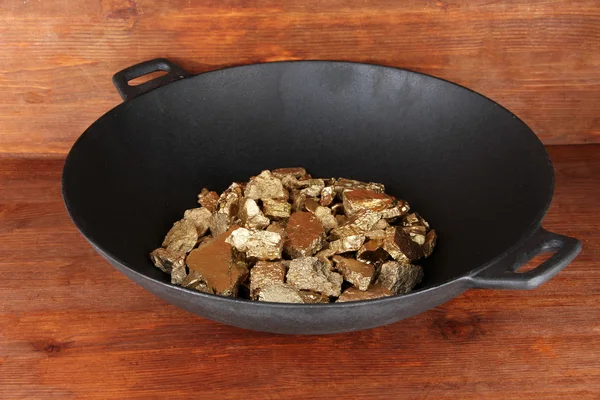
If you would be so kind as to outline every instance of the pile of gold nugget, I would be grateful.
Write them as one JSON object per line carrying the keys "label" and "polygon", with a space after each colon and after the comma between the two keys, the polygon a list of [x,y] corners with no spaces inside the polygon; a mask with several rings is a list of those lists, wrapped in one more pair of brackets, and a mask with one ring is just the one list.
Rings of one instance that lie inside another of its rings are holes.
{"label": "pile of gold nugget", "polygon": [[174,224],[160,247],[150,254],[153,263],[164,272],[171,274],[171,283],[208,293],[271,302],[298,303],[320,303],[356,301],[409,293],[423,278],[422,267],[413,263],[431,254],[436,242],[436,233],[418,213],[410,213],[408,203],[385,193],[384,185],[347,179],[314,179],[302,168],[283,168],[271,171],[265,170],[245,183],[234,183],[220,195],[203,188],[198,196],[201,207],[186,210],[182,219]]}

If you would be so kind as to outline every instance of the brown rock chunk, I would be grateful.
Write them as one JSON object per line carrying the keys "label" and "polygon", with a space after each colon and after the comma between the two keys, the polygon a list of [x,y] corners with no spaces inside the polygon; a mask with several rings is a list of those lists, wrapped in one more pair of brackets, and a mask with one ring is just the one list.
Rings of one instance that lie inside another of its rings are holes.
{"label": "brown rock chunk", "polygon": [[284,251],[292,258],[304,257],[313,255],[323,247],[325,243],[325,232],[323,227],[317,218],[312,214],[308,212],[293,212],[290,217],[285,231],[286,235],[286,240],[284,246]]}
{"label": "brown rock chunk", "polygon": [[335,262],[335,269],[343,275],[344,279],[360,290],[364,291],[368,289],[374,275],[375,270],[373,266],[356,260],[357,259],[342,257],[338,255],[333,257],[333,261]]}
{"label": "brown rock chunk", "polygon": [[362,291],[354,287],[349,288],[344,291],[337,300],[336,302],[344,302],[357,301],[368,300],[391,296],[393,293],[389,290],[379,285],[374,284],[366,291]]}
{"label": "brown rock chunk", "polygon": [[420,245],[424,245],[426,240],[426,236],[429,230],[429,226],[428,222],[424,220],[421,216],[416,213],[412,213],[403,217],[402,223],[404,232],[408,233],[411,239],[415,242]]}
{"label": "brown rock chunk", "polygon": [[292,205],[285,200],[273,199],[264,199],[263,202],[263,210],[265,215],[271,218],[284,219],[289,217],[291,213]]}
{"label": "brown rock chunk", "polygon": [[361,247],[366,239],[365,235],[361,234],[346,236],[340,239],[333,241],[329,243],[329,249],[333,250],[337,254],[349,252],[358,251]]}
{"label": "brown rock chunk", "polygon": [[218,202],[218,213],[226,215],[229,219],[230,223],[233,223],[239,212],[243,196],[243,190],[241,186],[237,183],[232,183],[221,195]]}
{"label": "brown rock chunk", "polygon": [[359,213],[350,218],[342,225],[337,228],[333,229],[330,233],[333,238],[341,238],[361,234],[370,231],[377,222],[381,218],[379,213],[368,210]]}
{"label": "brown rock chunk", "polygon": [[320,199],[320,205],[325,207],[331,205],[335,197],[335,193],[334,188],[333,186],[326,186],[321,190]]}
{"label": "brown rock chunk", "polygon": [[379,193],[385,193],[385,187],[383,184],[371,182],[368,183],[344,178],[340,178],[335,181],[333,186],[336,193],[341,195],[344,190],[351,189],[366,189],[375,191]]}
{"label": "brown rock chunk", "polygon": [[218,237],[224,233],[230,228],[231,224],[230,219],[225,213],[221,213],[217,212],[218,213],[213,213],[209,221],[209,228],[211,233],[213,237]]}
{"label": "brown rock chunk", "polygon": [[308,290],[320,293],[329,296],[339,296],[341,292],[341,287],[343,280],[341,275],[330,270],[328,265],[315,257],[305,257],[295,259],[290,262],[286,278],[287,283],[300,290]]}
{"label": "brown rock chunk", "polygon": [[346,215],[350,217],[358,213],[366,210],[375,211],[375,212],[384,210],[390,207],[393,203],[392,197],[382,193],[367,189],[352,189],[343,191],[342,198]]}
{"label": "brown rock chunk", "polygon": [[291,303],[304,303],[304,299],[301,295],[299,290],[289,285],[282,283],[274,283],[260,289],[258,293],[258,300],[268,302]]}
{"label": "brown rock chunk", "polygon": [[283,241],[282,237],[279,233],[267,231],[251,230],[244,228],[238,228],[233,230],[226,240],[226,242],[232,245],[237,250],[241,252],[245,252],[247,256],[261,260],[275,260],[280,259],[282,255]]}
{"label": "brown rock chunk", "polygon": [[404,264],[394,261],[390,261],[382,264],[379,275],[375,283],[386,288],[395,294],[406,294],[410,292],[414,286],[421,282],[423,275],[423,270],[421,266],[409,264]]}
{"label": "brown rock chunk", "polygon": [[281,168],[273,170],[272,173],[274,176],[280,179],[290,176],[297,179],[302,177],[306,175],[306,171],[304,168],[300,167],[292,167],[290,168]]}
{"label": "brown rock chunk", "polygon": [[371,239],[364,244],[357,252],[356,256],[357,260],[368,263],[379,263],[388,260],[391,256],[383,248],[383,239]]}
{"label": "brown rock chunk", "polygon": [[186,262],[191,274],[195,271],[193,278],[207,286],[209,292],[227,296],[236,296],[239,284],[247,277],[248,271],[241,263],[235,262],[232,256],[232,246],[226,240],[236,227],[234,227],[206,244],[200,248],[193,250],[187,257]]}
{"label": "brown rock chunk", "polygon": [[197,230],[199,238],[200,237],[206,234],[209,228],[212,214],[207,208],[201,207],[199,208],[189,209],[184,212],[184,220],[187,220],[193,223]]}
{"label": "brown rock chunk", "polygon": [[249,229],[264,229],[270,224],[270,220],[263,213],[260,208],[257,204],[255,200],[249,198],[242,201],[242,205],[239,211],[238,217],[242,226]]}
{"label": "brown rock chunk", "polygon": [[184,219],[176,222],[167,234],[161,246],[172,252],[175,253],[189,253],[194,247],[198,240],[198,232],[195,225],[191,221]]}
{"label": "brown rock chunk", "polygon": [[260,290],[265,287],[276,283],[283,284],[285,280],[286,268],[282,262],[276,262],[258,261],[250,271],[250,294],[252,298],[256,298]]}
{"label": "brown rock chunk", "polygon": [[437,236],[436,231],[433,229],[426,234],[425,241],[422,247],[424,253],[424,257],[429,257],[432,253],[437,241]]}
{"label": "brown rock chunk", "polygon": [[399,228],[391,227],[386,230],[387,235],[383,242],[383,248],[396,260],[404,264],[408,264],[413,261],[423,257],[423,249],[418,244],[411,240],[409,235]]}
{"label": "brown rock chunk", "polygon": [[270,171],[264,170],[257,176],[251,179],[246,186],[245,192],[244,193],[245,197],[255,200],[276,199],[283,199],[287,198],[287,194],[280,179],[276,178]]}
{"label": "brown rock chunk", "polygon": [[214,191],[210,191],[206,188],[203,188],[198,196],[198,203],[208,210],[212,213],[217,211],[218,202],[220,196]]}
{"label": "brown rock chunk", "polygon": [[314,304],[329,303],[330,301],[329,297],[325,295],[316,292],[310,291],[299,291],[299,293],[302,298],[304,303],[307,304]]}

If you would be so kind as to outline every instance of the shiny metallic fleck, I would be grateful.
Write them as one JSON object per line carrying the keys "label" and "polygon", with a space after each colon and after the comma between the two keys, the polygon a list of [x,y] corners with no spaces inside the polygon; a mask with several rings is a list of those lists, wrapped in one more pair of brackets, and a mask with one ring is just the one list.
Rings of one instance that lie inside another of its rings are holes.
{"label": "shiny metallic fleck", "polygon": [[189,253],[194,247],[198,240],[198,232],[194,223],[183,218],[182,220],[175,222],[173,226],[167,234],[162,244],[163,247],[174,253]]}

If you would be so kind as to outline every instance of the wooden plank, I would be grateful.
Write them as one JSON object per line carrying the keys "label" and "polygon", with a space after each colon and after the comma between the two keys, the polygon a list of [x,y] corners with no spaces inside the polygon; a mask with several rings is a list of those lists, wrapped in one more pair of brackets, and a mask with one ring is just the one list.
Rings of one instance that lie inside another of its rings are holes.
{"label": "wooden plank", "polygon": [[101,115],[120,102],[111,82],[112,73],[135,63],[157,57],[171,58],[196,73],[233,65],[279,60],[308,59],[348,60],[397,66],[427,73],[462,84],[488,96],[516,113],[548,144],[600,143],[600,3],[596,0],[569,2],[556,0],[478,1],[417,1],[360,0],[308,1],[239,0],[194,2],[179,0],[167,1],[99,0],[65,1],[6,0],[0,3],[0,92],[2,96],[0,107],[0,153],[64,155],[81,132]]}
{"label": "wooden plank", "polygon": [[63,399],[88,398],[100,399],[221,398],[324,398],[483,399],[597,399],[600,392],[600,214],[597,200],[600,196],[600,145],[550,147],[557,174],[556,197],[544,224],[546,228],[581,238],[585,244],[581,255],[553,280],[533,291],[507,291],[473,290],[438,308],[390,326],[360,332],[325,336],[286,336],[246,331],[205,320],[164,303],[123,277],[89,247],[70,222],[60,198],[61,160],[0,159],[0,394],[1,399]]}

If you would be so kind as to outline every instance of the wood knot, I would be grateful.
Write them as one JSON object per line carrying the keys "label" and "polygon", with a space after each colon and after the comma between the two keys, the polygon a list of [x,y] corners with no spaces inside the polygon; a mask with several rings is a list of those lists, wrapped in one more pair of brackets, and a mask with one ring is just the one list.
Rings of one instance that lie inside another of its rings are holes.
{"label": "wood knot", "polygon": [[67,342],[63,343],[52,340],[46,340],[44,341],[40,341],[32,343],[34,350],[38,352],[44,353],[48,356],[55,356],[64,351],[72,342]]}
{"label": "wood knot", "polygon": [[433,320],[432,329],[439,333],[445,340],[452,340],[460,342],[464,342],[476,339],[479,336],[486,335],[481,325],[481,320],[478,316],[464,312],[459,313],[449,313]]}
{"label": "wood knot", "polygon": [[141,14],[135,1],[133,0],[105,0],[102,2],[102,6],[105,11],[104,13],[108,19],[113,19],[128,20],[136,17]]}
{"label": "wood knot", "polygon": [[61,349],[60,345],[51,343],[44,347],[44,351],[47,353],[56,353],[61,351]]}

